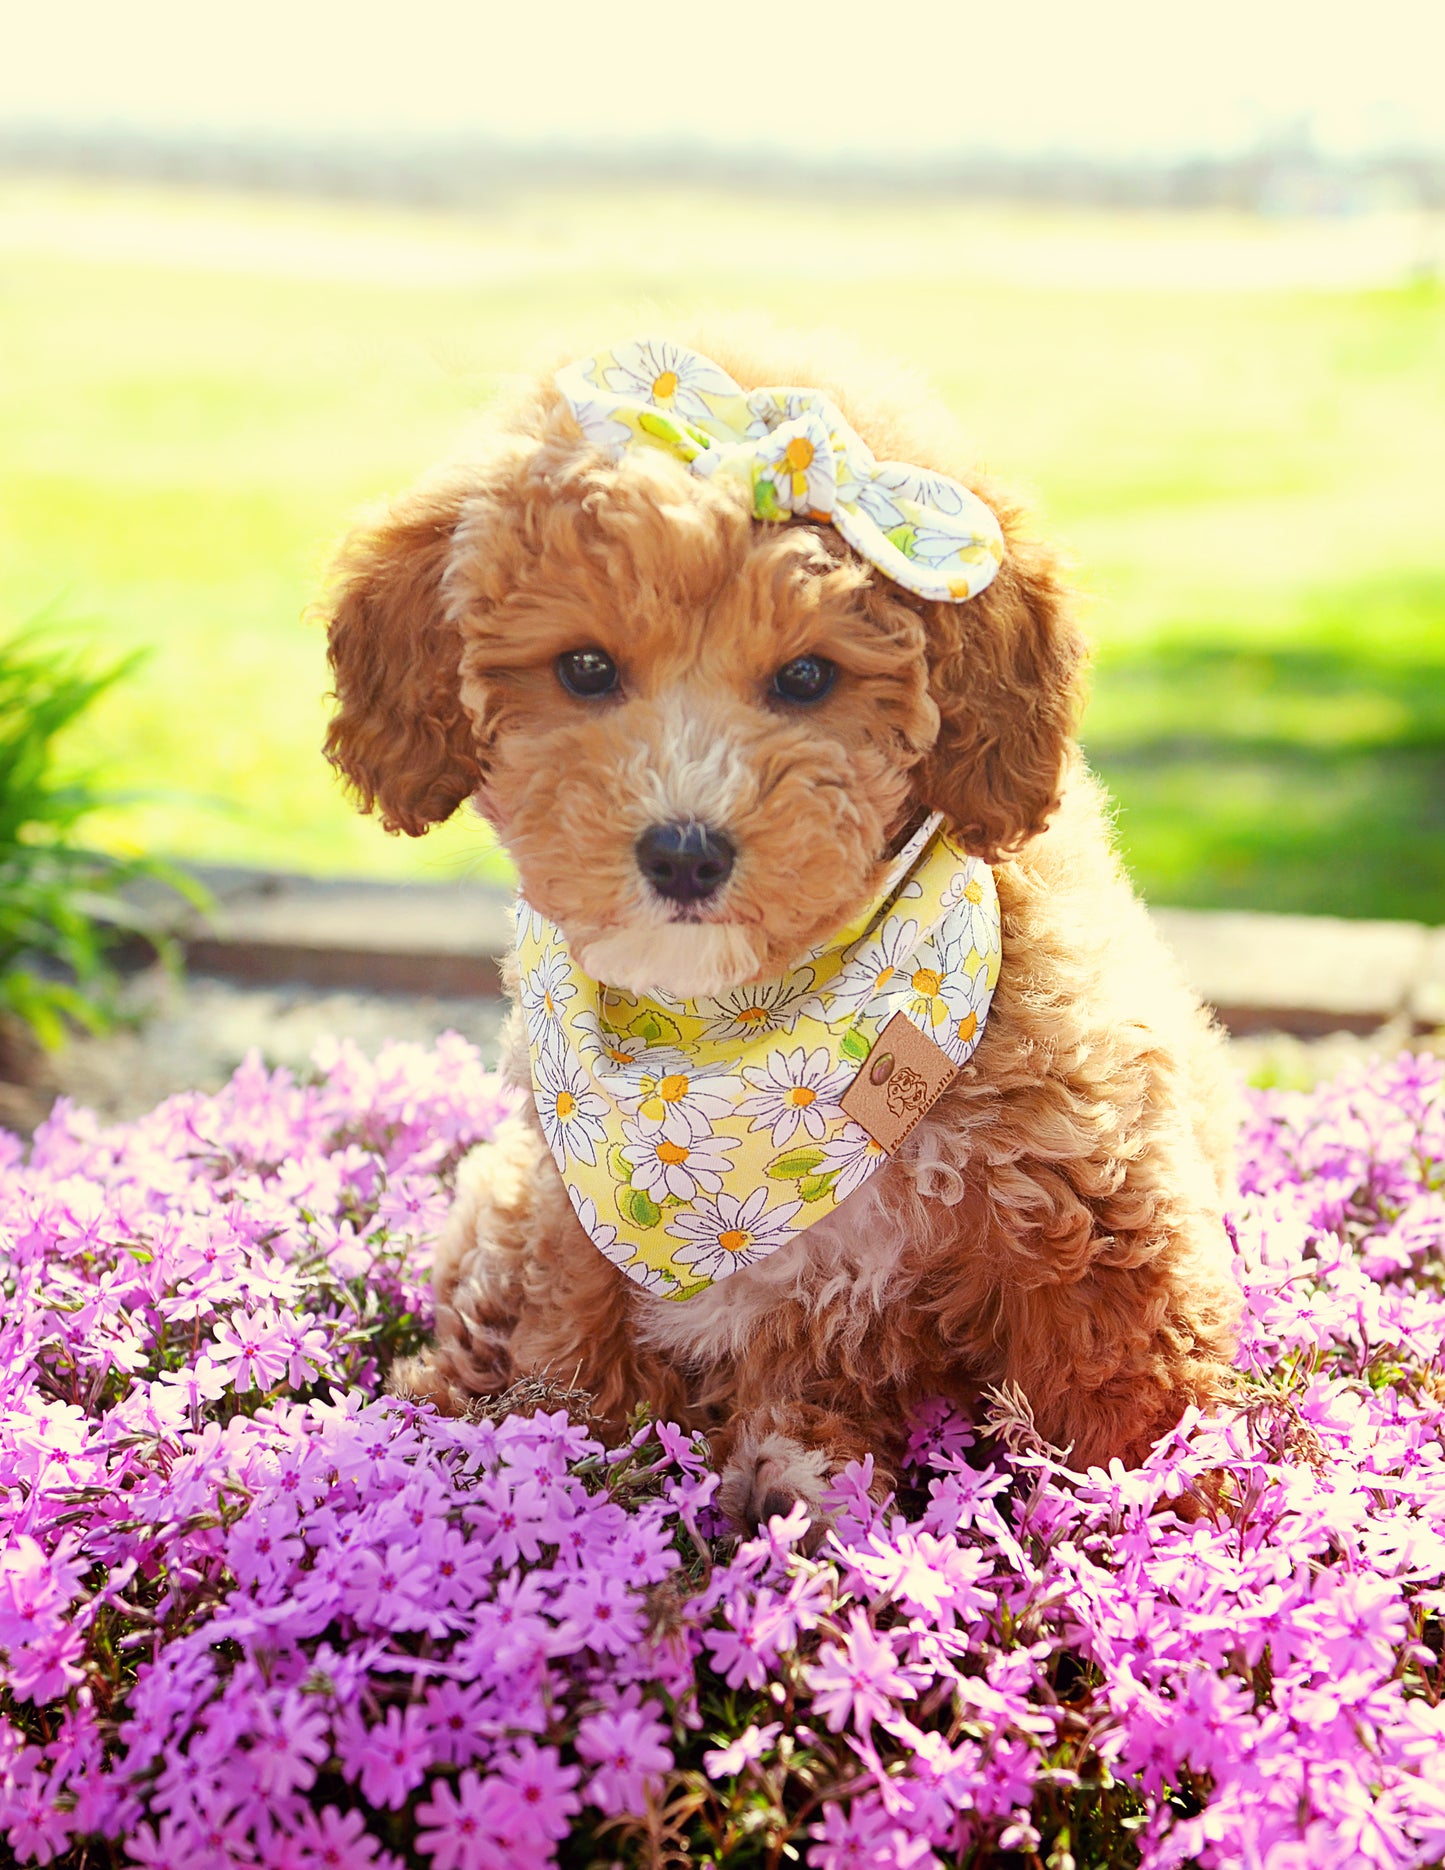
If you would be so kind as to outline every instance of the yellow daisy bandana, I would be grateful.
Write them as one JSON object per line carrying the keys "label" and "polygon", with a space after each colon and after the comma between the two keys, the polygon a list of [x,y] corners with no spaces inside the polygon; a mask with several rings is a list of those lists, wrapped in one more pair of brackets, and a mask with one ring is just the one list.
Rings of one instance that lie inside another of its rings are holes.
{"label": "yellow daisy bandana", "polygon": [[746,391],[712,361],[669,341],[643,338],[566,367],[554,379],[586,437],[616,459],[634,444],[663,448],[701,477],[731,480],[744,488],[756,519],[776,521],[802,517],[829,522],[858,554],[904,588],[926,598],[962,602],[989,585],[1003,559],[1003,536],[995,516],[971,490],[948,476],[898,462],[879,462],[834,404],[818,390],[787,386]]}
{"label": "yellow daisy bandana", "polygon": [[557,927],[518,902],[518,962],[536,1108],[574,1209],[596,1246],[641,1287],[683,1300],[780,1248],[840,1204],[887,1160],[884,1150],[839,1104],[886,1023],[900,1012],[961,1067],[979,1042],[1001,964],[1000,914],[992,872],[950,840],[936,816],[923,825],[896,859],[878,899],[862,915],[783,978],[696,1000],[632,996],[597,983],[577,968]]}

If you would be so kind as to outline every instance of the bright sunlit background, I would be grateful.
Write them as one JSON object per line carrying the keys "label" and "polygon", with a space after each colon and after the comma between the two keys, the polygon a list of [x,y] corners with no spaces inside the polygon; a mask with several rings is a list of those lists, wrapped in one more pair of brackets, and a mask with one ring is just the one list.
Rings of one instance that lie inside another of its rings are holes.
{"label": "bright sunlit background", "polygon": [[321,630],[301,617],[348,516],[448,451],[504,377],[567,342],[588,348],[681,311],[726,307],[843,331],[927,373],[991,467],[1024,487],[1070,555],[1100,655],[1085,739],[1118,798],[1128,860],[1154,901],[1445,919],[1445,10],[1434,0],[1382,0],[1370,9],[1269,0],[1191,8],[1134,0],[768,10],[564,0],[533,8],[420,0],[404,11],[262,0],[234,12],[160,0],[72,0],[10,23],[0,78],[0,629],[40,622],[104,656],[143,646],[151,655],[72,753],[136,796],[106,820],[107,837],[196,859],[440,878],[499,863],[465,819],[418,843],[392,840],[348,810],[319,754],[325,675]]}

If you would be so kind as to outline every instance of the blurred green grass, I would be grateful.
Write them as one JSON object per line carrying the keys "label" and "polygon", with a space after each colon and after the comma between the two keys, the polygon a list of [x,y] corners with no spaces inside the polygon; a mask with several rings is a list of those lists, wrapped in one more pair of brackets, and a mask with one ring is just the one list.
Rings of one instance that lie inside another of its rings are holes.
{"label": "blurred green grass", "polygon": [[[14,626],[49,608],[106,654],[149,646],[143,673],[107,702],[73,757],[142,796],[102,826],[107,840],[206,860],[439,878],[500,865],[482,827],[466,818],[417,843],[389,839],[348,810],[319,754],[326,680],[320,630],[302,621],[331,545],[359,504],[396,489],[451,447],[506,373],[571,340],[583,346],[691,308],[744,306],[791,324],[836,327],[927,372],[995,470],[1031,494],[1044,527],[1071,552],[1098,655],[1085,744],[1115,793],[1127,860],[1154,901],[1445,919],[1445,298],[1437,284],[1322,284],[1279,260],[1289,233],[1213,222],[1073,221],[925,206],[760,203],[687,195],[521,197],[476,222],[331,206],[10,183],[0,187],[0,619]],[[1184,283],[1157,283],[1158,252],[1179,257]]]}

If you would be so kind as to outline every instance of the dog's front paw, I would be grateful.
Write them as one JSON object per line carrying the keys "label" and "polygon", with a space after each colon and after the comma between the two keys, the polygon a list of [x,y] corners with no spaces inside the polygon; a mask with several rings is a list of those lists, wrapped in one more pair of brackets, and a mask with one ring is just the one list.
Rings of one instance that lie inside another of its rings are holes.
{"label": "dog's front paw", "polygon": [[746,1429],[740,1434],[722,1473],[717,1499],[720,1510],[740,1529],[753,1531],[772,1518],[789,1514],[800,1500],[806,1505],[811,1523],[803,1548],[813,1552],[828,1531],[829,1521],[822,1498],[831,1475],[831,1464],[824,1450],[807,1447],[775,1429],[759,1436]]}

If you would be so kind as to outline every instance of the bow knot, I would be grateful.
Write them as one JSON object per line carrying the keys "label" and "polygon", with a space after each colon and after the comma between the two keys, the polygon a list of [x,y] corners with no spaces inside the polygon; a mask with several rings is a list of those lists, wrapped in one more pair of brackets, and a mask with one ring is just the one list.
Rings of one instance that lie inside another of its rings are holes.
{"label": "bow knot", "polygon": [[924,597],[961,603],[988,586],[1003,559],[1003,537],[996,517],[970,489],[948,476],[900,462],[880,462],[828,397],[813,388],[771,387],[746,391],[709,359],[664,340],[637,340],[563,368],[555,380],[585,436],[616,459],[637,444],[665,450],[699,476],[739,485],[755,518],[768,522],[804,517],[828,522],[869,563],[906,589]]}

